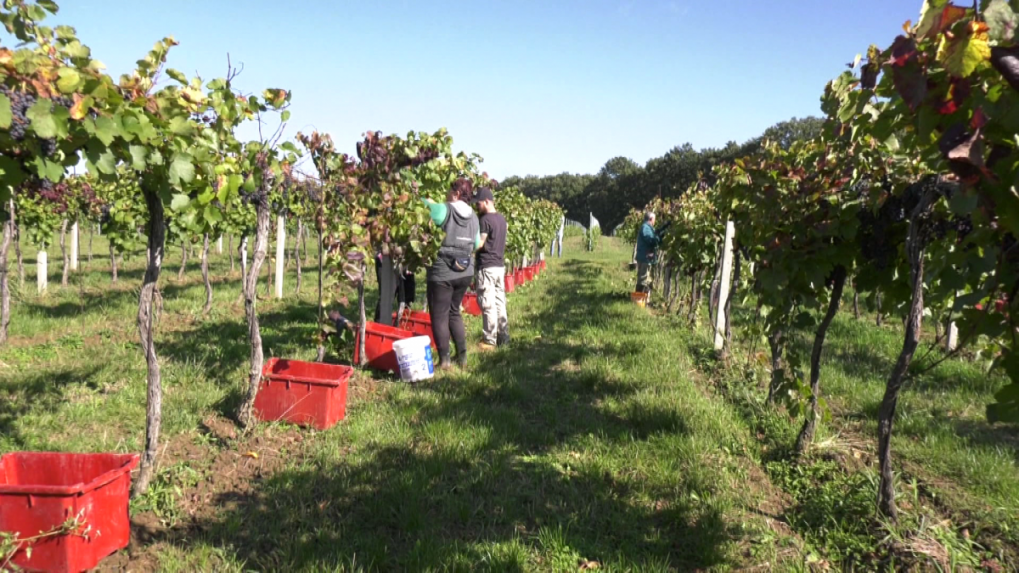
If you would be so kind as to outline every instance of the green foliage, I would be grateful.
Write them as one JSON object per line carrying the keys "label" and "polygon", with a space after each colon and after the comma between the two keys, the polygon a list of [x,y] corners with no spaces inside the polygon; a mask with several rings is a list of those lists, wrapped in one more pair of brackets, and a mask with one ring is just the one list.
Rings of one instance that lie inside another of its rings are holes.
{"label": "green foliage", "polygon": [[[1018,329],[1016,303],[1019,286],[1019,198],[1014,191],[1014,175],[1019,165],[1019,155],[1014,136],[1019,125],[1013,110],[1019,103],[1019,47],[1010,27],[1017,17],[1012,3],[985,2],[988,13],[982,15],[967,6],[927,1],[918,24],[883,50],[871,45],[865,63],[828,84],[822,104],[837,133],[855,143],[870,141],[870,146],[893,158],[897,168],[912,162],[914,171],[942,174],[937,187],[919,190],[933,195],[932,214],[923,221],[925,247],[924,271],[925,305],[951,309],[954,319],[970,341],[985,339],[999,343],[1001,359],[1015,353]],[[943,237],[936,232],[936,221],[946,218],[967,221],[967,233]],[[919,191],[911,185],[893,184],[886,190],[892,198],[907,200]],[[1011,392],[1003,390],[1003,408],[992,407],[987,414],[993,417],[1012,411],[1007,405]],[[910,297],[907,289],[898,288],[888,293],[900,301]],[[1019,369],[1005,369],[1015,384],[1019,385]]]}
{"label": "green foliage", "polygon": [[142,198],[137,177],[123,169],[120,177],[113,180],[95,182],[95,190],[102,205],[102,212],[106,215],[100,217],[97,222],[101,225],[102,234],[106,236],[117,253],[125,253],[137,247],[140,239],[139,231],[147,220],[147,209]]}
{"label": "green foliage", "polygon": [[587,229],[584,235],[586,249],[590,252],[596,250],[601,236],[601,228],[598,224]]}

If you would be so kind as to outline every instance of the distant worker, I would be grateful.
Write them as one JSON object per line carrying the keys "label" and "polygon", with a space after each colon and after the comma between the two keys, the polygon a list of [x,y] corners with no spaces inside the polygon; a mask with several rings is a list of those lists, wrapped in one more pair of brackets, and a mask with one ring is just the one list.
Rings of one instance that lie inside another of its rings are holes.
{"label": "distant worker", "polygon": [[657,231],[654,227],[656,217],[654,213],[649,211],[645,213],[643,223],[638,233],[636,245],[637,279],[636,292],[649,293],[651,289],[650,280],[650,267],[655,264],[657,250],[661,243],[663,234],[670,224],[667,224]]}
{"label": "distant worker", "polygon": [[432,222],[444,231],[443,241],[435,261],[426,271],[426,294],[432,325],[432,332],[438,352],[441,368],[449,368],[452,364],[450,353],[450,337],[456,345],[457,353],[453,360],[460,366],[464,365],[467,351],[465,330],[460,308],[465,294],[473,278],[474,270],[474,252],[480,244],[479,223],[476,215],[468,203],[472,197],[472,185],[469,180],[461,178],[452,184],[445,203],[435,203],[427,199],[423,200],[429,208]]}
{"label": "distant worker", "polygon": [[509,340],[505,290],[505,269],[504,256],[508,226],[505,217],[496,211],[494,195],[489,188],[481,187],[477,192],[472,201],[477,207],[480,214],[480,246],[476,253],[476,288],[483,319],[483,334],[480,349],[485,351],[507,344]]}

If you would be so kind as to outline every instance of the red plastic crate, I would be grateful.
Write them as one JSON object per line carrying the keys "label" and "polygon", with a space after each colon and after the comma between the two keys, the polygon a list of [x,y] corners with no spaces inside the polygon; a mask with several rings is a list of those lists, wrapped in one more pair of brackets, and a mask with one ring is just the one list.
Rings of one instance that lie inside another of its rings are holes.
{"label": "red plastic crate", "polygon": [[138,465],[138,454],[100,454],[17,452],[0,456],[0,531],[17,532],[20,538],[32,537],[59,527],[69,519],[80,517],[85,523],[76,533],[44,538],[31,544],[31,558],[23,545],[11,562],[27,571],[62,572],[79,572],[95,568],[102,559],[128,545],[130,537],[128,502],[131,479],[130,472]]}
{"label": "red plastic crate", "polygon": [[299,425],[323,430],[333,426],[345,417],[348,383],[353,370],[348,366],[272,358],[263,366],[262,379],[254,406],[256,416],[263,421],[285,421]]}
{"label": "red plastic crate", "polygon": [[462,311],[474,316],[480,316],[482,313],[480,306],[478,302],[476,293],[466,293],[462,302]]}
{"label": "red plastic crate", "polygon": [[543,271],[547,269],[547,264],[545,260],[543,258],[539,263],[540,269]]}
{"label": "red plastic crate", "polygon": [[[411,332],[416,336],[428,336],[433,347],[436,346],[433,336],[432,329],[431,317],[429,313],[422,311],[405,310],[403,317],[398,323],[398,327],[404,330]],[[396,322],[396,313],[393,313],[393,321]]]}
{"label": "red plastic crate", "polygon": [[[366,335],[365,349],[369,365],[379,370],[399,373],[400,369],[395,352],[392,347],[393,343],[398,340],[414,337],[413,333],[399,328],[388,326],[373,322],[368,322],[365,329]],[[355,335],[354,364],[360,364],[360,332]]]}
{"label": "red plastic crate", "polygon": [[522,269],[526,280],[530,281],[534,280],[535,276],[535,270],[533,266],[527,266]]}
{"label": "red plastic crate", "polygon": [[510,293],[514,292],[516,284],[514,278],[513,273],[507,273],[504,278],[505,293],[509,294]]}
{"label": "red plastic crate", "polygon": [[527,281],[526,277],[522,269],[518,268],[513,272],[513,276],[517,286],[523,286]]}

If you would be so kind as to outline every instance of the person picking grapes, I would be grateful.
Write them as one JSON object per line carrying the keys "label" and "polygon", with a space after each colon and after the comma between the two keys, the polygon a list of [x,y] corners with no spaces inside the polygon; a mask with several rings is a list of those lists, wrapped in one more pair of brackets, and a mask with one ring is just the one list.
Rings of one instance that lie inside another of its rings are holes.
{"label": "person picking grapes", "polygon": [[424,198],[425,204],[429,207],[431,220],[445,232],[437,258],[426,272],[426,294],[432,326],[433,337],[437,346],[441,368],[449,368],[452,364],[450,353],[450,337],[458,350],[454,359],[460,367],[464,364],[467,352],[465,330],[461,313],[462,300],[474,276],[474,252],[480,245],[479,220],[468,203],[472,197],[472,184],[468,179],[459,178],[452,184],[445,203],[436,203]]}
{"label": "person picking grapes", "polygon": [[[416,282],[414,273],[407,270],[401,266],[393,275],[396,279],[393,283],[393,291],[392,296],[397,299],[398,308],[401,313],[404,308],[410,308],[416,301]],[[378,284],[382,284],[382,256],[381,252],[376,254],[375,259],[375,267],[376,277]],[[374,322],[380,322],[381,303],[383,294],[380,290],[380,296],[376,306],[374,318]]]}
{"label": "person picking grapes", "polygon": [[472,202],[480,213],[480,246],[476,253],[476,288],[483,319],[483,338],[479,348],[486,351],[509,342],[508,325],[508,317],[506,309],[504,255],[508,226],[505,217],[496,211],[494,196],[490,188],[481,187],[475,195]]}
{"label": "person picking grapes", "polygon": [[655,263],[657,250],[662,240],[662,236],[668,228],[669,224],[664,225],[661,229],[656,230],[654,226],[656,218],[655,214],[649,211],[645,213],[643,223],[638,233],[636,249],[637,273],[637,281],[636,292],[649,293],[651,289],[650,280],[650,268]]}

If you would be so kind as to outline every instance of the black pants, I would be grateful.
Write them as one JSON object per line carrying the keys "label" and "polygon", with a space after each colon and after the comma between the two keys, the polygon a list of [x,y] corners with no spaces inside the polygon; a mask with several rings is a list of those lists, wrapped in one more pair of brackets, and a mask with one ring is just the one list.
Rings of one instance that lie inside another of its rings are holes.
{"label": "black pants", "polygon": [[[416,298],[416,287],[415,276],[411,271],[406,273],[397,273],[397,279],[394,283],[394,288],[395,292],[389,296],[396,296],[398,304],[403,303],[409,304],[414,302]],[[377,302],[375,313],[374,322],[380,322],[380,305],[383,294],[380,292],[379,302]],[[381,264],[376,264],[375,267],[377,282],[381,285]]]}
{"label": "black pants", "polygon": [[437,346],[440,360],[448,360],[450,356],[450,339],[451,335],[459,354],[466,354],[466,341],[465,330],[460,308],[465,294],[473,278],[469,276],[451,281],[429,281],[426,288],[432,327],[433,337]]}

